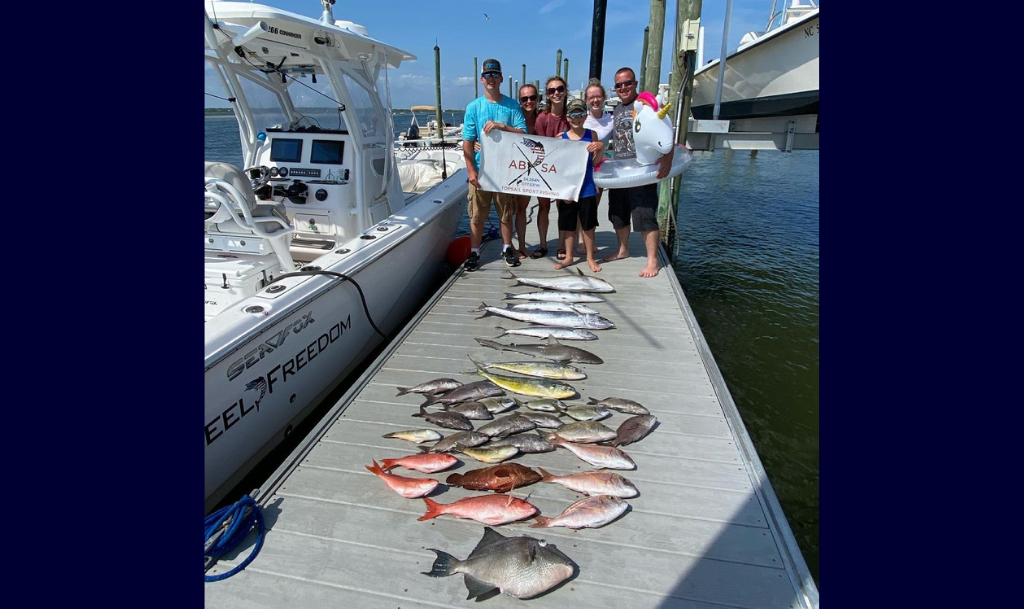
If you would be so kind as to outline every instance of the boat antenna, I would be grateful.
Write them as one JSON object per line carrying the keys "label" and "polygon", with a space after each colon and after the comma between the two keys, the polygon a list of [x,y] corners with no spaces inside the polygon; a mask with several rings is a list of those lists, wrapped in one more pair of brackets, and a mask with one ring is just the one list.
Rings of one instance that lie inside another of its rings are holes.
{"label": "boat antenna", "polygon": [[335,25],[335,21],[332,10],[331,5],[335,4],[336,0],[321,0],[321,2],[324,7],[324,11],[321,17],[320,21],[328,25]]}

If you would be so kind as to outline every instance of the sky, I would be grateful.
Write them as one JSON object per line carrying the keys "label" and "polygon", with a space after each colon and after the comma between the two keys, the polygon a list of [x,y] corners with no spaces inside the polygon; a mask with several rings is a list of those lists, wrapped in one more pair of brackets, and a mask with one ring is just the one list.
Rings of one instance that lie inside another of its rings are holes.
{"label": "sky", "polygon": [[[440,49],[442,106],[446,109],[464,108],[476,95],[483,95],[482,83],[474,93],[474,83],[479,83],[479,74],[474,72],[474,56],[480,66],[486,57],[500,60],[505,78],[502,91],[507,94],[509,79],[522,80],[522,64],[526,64],[527,81],[540,80],[542,88],[547,78],[555,74],[557,52],[569,61],[569,88],[576,91],[589,77],[594,0],[378,0],[358,2],[339,0],[333,7],[334,19],[351,21],[367,28],[369,35],[418,57],[389,72],[392,107],[397,108],[435,104],[435,43]],[[642,57],[644,29],[649,24],[651,0],[607,0],[601,79],[609,93],[616,69],[627,66],[639,72]],[[773,0],[733,0],[727,42],[728,53],[736,49],[743,34],[764,30]],[[720,57],[727,0],[703,0],[701,22],[704,29],[703,63]],[[665,0],[665,22],[660,83],[668,83],[675,29],[676,1]],[[319,0],[265,0],[261,3],[318,19],[323,10]],[[205,95],[205,107],[226,107],[225,103]],[[793,0],[778,0],[780,6]],[[208,91],[219,95],[217,88]]]}

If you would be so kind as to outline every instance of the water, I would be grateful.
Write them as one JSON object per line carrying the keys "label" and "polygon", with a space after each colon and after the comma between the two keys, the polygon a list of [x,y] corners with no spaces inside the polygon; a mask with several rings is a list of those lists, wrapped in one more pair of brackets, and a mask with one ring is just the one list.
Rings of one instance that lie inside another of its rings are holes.
{"label": "water", "polygon": [[[722,150],[711,153],[697,152],[684,177],[678,216],[679,257],[672,264],[771,481],[816,584],[818,579],[819,502],[819,386],[818,382],[819,312],[818,151],[800,151],[787,154],[763,150],[753,159],[748,152]],[[234,117],[206,117],[205,159],[241,164],[241,149]],[[395,135],[409,128],[410,113],[395,114]],[[271,472],[261,473],[242,483],[249,491]],[[444,121],[457,125],[462,123],[462,112],[444,113]],[[421,127],[434,116],[417,112]],[[469,233],[466,217],[460,225],[460,234]],[[292,437],[300,438],[307,431],[298,428]],[[282,460],[289,448],[282,446]]]}

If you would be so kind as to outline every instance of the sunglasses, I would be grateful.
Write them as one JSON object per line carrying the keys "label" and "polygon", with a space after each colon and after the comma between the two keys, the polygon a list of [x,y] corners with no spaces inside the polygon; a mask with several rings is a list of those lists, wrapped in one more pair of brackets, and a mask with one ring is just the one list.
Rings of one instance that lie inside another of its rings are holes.
{"label": "sunglasses", "polygon": [[557,93],[562,93],[565,91],[565,87],[560,85],[560,86],[553,88],[548,88],[547,90],[547,94],[550,95]]}
{"label": "sunglasses", "polygon": [[589,102],[601,101],[605,98],[602,96],[594,96],[592,97],[587,98],[588,103]]}
{"label": "sunglasses", "polygon": [[537,93],[533,95],[520,97],[519,100],[522,104],[528,101],[532,101],[536,102],[538,98],[538,97]]}
{"label": "sunglasses", "polygon": [[632,86],[636,82],[637,81],[634,79],[618,82],[613,85],[616,90],[627,87]]}
{"label": "sunglasses", "polygon": [[586,111],[572,111],[567,113],[567,117],[575,119],[582,118],[586,116]]}
{"label": "sunglasses", "polygon": [[497,78],[501,77],[501,73],[499,72],[486,72],[482,73],[482,78]]}

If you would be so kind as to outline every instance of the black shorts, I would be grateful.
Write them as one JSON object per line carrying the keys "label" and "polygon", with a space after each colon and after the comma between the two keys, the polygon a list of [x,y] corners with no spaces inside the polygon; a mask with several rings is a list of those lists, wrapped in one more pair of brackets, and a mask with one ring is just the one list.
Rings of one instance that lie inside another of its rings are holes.
{"label": "black shorts", "polygon": [[581,227],[585,231],[594,230],[598,225],[598,215],[597,211],[598,201],[596,196],[582,197],[578,202],[564,201],[558,201],[558,231],[577,231],[577,216]]}
{"label": "black shorts", "polygon": [[659,230],[657,219],[658,197],[658,184],[654,183],[635,187],[609,190],[609,205],[608,218],[615,230],[628,227],[631,218],[634,232],[643,232]]}

